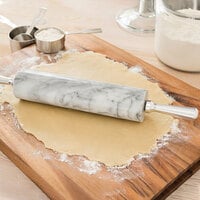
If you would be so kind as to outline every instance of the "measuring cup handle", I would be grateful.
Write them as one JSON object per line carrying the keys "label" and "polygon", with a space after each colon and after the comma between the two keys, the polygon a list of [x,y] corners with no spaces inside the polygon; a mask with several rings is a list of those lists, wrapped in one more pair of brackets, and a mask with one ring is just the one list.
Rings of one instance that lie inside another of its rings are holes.
{"label": "measuring cup handle", "polygon": [[75,31],[65,32],[66,35],[77,34],[87,34],[98,33],[102,33],[102,29],[100,28],[96,28],[92,29],[84,29],[79,31]]}
{"label": "measuring cup handle", "polygon": [[34,19],[32,23],[26,32],[27,34],[31,34],[32,31],[35,26],[38,25],[38,24],[43,18],[44,17],[47,10],[48,9],[44,7],[40,7],[39,12]]}
{"label": "measuring cup handle", "polygon": [[5,24],[12,28],[16,28],[18,26],[15,24],[7,18],[1,15],[0,16],[0,22]]}

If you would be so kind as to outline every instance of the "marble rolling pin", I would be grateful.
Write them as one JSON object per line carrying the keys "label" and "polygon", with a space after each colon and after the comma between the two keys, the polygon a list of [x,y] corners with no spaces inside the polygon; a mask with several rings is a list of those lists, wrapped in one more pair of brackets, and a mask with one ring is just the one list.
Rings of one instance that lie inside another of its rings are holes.
{"label": "marble rolling pin", "polygon": [[0,77],[0,84],[9,84],[13,85],[13,92],[16,97],[24,100],[47,104],[67,108],[89,112],[113,117],[118,118],[141,122],[143,121],[145,112],[155,111],[193,119],[198,118],[198,111],[196,108],[186,107],[181,107],[169,105],[158,105],[147,99],[147,91],[143,89],[139,89],[125,86],[112,84],[87,80],[76,79],[64,77],[53,74],[30,70],[26,70],[17,73],[14,79],[5,77]]}

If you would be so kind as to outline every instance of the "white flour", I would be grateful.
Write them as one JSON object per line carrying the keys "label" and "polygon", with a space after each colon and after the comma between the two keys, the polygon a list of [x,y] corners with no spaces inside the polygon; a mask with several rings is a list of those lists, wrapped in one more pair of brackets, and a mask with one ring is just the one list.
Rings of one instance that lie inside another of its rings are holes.
{"label": "white flour", "polygon": [[60,156],[58,160],[62,162],[68,162],[69,160],[68,159],[68,155],[63,153],[61,154],[60,155]]}
{"label": "white flour", "polygon": [[78,171],[84,172],[90,175],[95,174],[99,171],[101,170],[101,166],[100,163],[96,162],[97,161],[84,160],[81,165],[78,169],[80,170]]}
{"label": "white flour", "polygon": [[142,72],[142,68],[140,66],[136,65],[137,66],[133,66],[128,69],[130,71],[134,73],[141,73]]}
{"label": "white flour", "polygon": [[41,31],[37,33],[36,38],[42,41],[55,41],[61,39],[64,35],[64,34],[55,28],[49,28],[47,29],[41,30]]}
{"label": "white flour", "polygon": [[[161,13],[163,14],[158,14],[157,19],[156,29],[155,42],[155,50],[157,55],[160,59],[162,61],[166,64],[172,67],[180,70],[189,71],[200,71],[200,61],[199,57],[200,47],[200,20],[197,20],[190,18],[179,17],[171,14],[167,14]],[[184,14],[190,17],[200,17],[200,11],[191,9],[186,9],[182,10],[179,10],[180,14]]]}
{"label": "white flour", "polygon": [[20,66],[22,66],[22,70],[24,70],[40,63],[41,59],[40,57],[36,56],[32,57],[28,57],[24,59],[20,62],[19,63]]}

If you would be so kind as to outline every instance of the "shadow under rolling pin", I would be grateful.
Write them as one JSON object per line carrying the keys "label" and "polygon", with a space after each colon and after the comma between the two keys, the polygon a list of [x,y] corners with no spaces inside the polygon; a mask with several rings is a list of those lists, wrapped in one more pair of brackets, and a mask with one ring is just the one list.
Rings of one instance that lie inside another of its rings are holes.
{"label": "shadow under rolling pin", "polygon": [[129,120],[140,122],[143,122],[145,111],[150,112],[154,111],[191,119],[196,119],[198,116],[198,109],[193,107],[186,107],[167,105],[158,105],[146,99],[148,92],[143,89],[135,88],[119,85],[94,81],[69,78],[48,73],[30,70],[18,72],[14,78],[9,78],[0,76],[0,84],[12,84],[14,95],[18,98],[29,101],[57,106],[103,115]]}

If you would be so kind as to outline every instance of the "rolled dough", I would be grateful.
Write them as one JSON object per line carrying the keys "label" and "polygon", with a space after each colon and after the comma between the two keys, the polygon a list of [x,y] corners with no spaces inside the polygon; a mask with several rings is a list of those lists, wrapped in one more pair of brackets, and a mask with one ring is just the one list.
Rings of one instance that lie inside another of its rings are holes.
{"label": "rolled dough", "polygon": [[[26,132],[33,134],[36,138],[44,143],[46,147],[50,148],[58,152],[63,152],[72,155],[83,155],[92,160],[99,161],[109,166],[120,165],[126,164],[133,156],[139,153],[149,153],[151,148],[156,144],[156,140],[169,131],[173,120],[172,116],[156,113],[145,114],[145,120],[141,123],[117,119],[68,109],[66,109],[19,100],[12,95],[11,88],[6,87],[1,95],[1,101],[8,101],[14,105],[14,111],[21,126]],[[91,52],[77,53],[67,53],[56,63],[36,66],[35,69],[74,77],[114,83],[147,89],[149,92],[149,99],[159,103],[167,104],[171,103],[171,99],[165,95],[163,91],[159,87],[157,83],[153,83],[149,81],[143,76],[137,73],[128,70],[126,66],[120,63],[107,59],[103,55]]]}

